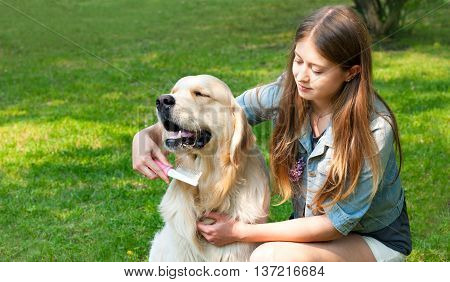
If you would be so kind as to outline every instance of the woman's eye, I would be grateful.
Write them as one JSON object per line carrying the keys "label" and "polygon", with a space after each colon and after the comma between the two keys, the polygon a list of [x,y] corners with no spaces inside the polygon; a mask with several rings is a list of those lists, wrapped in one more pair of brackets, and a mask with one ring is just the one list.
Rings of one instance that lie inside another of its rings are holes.
{"label": "woman's eye", "polygon": [[321,74],[323,72],[321,71],[312,69],[313,73],[317,74]]}

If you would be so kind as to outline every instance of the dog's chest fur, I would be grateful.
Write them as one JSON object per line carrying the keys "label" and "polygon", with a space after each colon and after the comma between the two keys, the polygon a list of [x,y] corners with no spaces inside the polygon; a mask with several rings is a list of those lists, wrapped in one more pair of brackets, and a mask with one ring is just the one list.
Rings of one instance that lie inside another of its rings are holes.
{"label": "dog's chest fur", "polygon": [[[177,255],[171,260],[239,261],[247,260],[255,244],[239,243],[230,244],[222,247],[217,247],[207,242],[197,231],[197,221],[203,221],[207,224],[212,224],[210,220],[204,218],[205,212],[212,211],[225,214],[234,219],[249,223],[255,223],[266,216],[265,203],[264,199],[268,199],[268,181],[264,168],[264,160],[262,156],[256,157],[249,157],[241,168],[237,169],[232,181],[224,182],[228,178],[220,170],[220,160],[214,159],[203,160],[198,158],[188,157],[181,160],[177,159],[177,163],[189,168],[199,169],[207,173],[202,174],[197,188],[177,180],[171,182],[164,196],[159,208],[166,225],[161,232],[165,235],[155,237],[154,243],[156,247],[153,253],[164,253],[163,249],[172,248],[160,242],[168,243],[162,238],[166,236],[173,237],[179,246],[184,246],[182,254]],[[231,186],[225,191],[221,191],[222,184]],[[154,260],[164,260],[163,256],[159,257],[155,255]],[[178,249],[174,249],[171,253],[177,253]],[[187,258],[184,254],[190,254]]]}

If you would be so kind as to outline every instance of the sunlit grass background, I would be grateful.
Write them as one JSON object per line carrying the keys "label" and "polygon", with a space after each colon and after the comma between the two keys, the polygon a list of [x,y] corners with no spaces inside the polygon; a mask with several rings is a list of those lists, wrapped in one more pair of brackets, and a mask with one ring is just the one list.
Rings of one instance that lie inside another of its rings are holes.
{"label": "sunlit grass background", "polygon": [[[186,75],[208,73],[223,79],[237,95],[256,85],[271,82],[283,71],[289,46],[297,25],[305,15],[326,4],[351,4],[351,1],[312,1],[284,0],[250,1],[234,0],[154,1],[132,0],[98,1],[3,0],[0,6],[0,261],[146,261],[151,237],[162,225],[157,206],[166,188],[165,182],[146,180],[131,170],[131,139],[136,132],[155,121],[154,102],[156,97],[168,91],[176,80]],[[374,46],[374,71],[376,87],[398,116],[405,159],[402,175],[411,223],[414,249],[408,261],[449,261],[449,94],[449,51],[448,4],[393,37]],[[263,124],[253,129],[266,156],[271,124]],[[286,219],[290,213],[290,204],[271,209],[271,221]],[[433,6],[421,6],[414,17],[425,14]]]}

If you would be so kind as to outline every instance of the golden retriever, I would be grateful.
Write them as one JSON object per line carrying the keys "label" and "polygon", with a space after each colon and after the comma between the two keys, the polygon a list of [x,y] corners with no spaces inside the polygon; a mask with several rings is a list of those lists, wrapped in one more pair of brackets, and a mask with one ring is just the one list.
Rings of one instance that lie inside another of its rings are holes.
{"label": "golden retriever", "polygon": [[176,83],[170,94],[161,95],[156,102],[158,118],[164,128],[162,138],[165,147],[176,154],[176,164],[202,172],[197,188],[177,180],[172,180],[160,204],[159,209],[165,224],[162,230],[156,234],[151,245],[149,261],[247,261],[257,244],[239,242],[220,247],[212,245],[197,233],[196,222],[203,219],[204,212],[213,211],[226,214],[232,218],[248,223],[260,223],[266,221],[270,199],[269,186],[269,174],[263,157],[256,145],[255,137],[242,109],[236,102],[228,86],[220,80],[210,75],[186,76]]}

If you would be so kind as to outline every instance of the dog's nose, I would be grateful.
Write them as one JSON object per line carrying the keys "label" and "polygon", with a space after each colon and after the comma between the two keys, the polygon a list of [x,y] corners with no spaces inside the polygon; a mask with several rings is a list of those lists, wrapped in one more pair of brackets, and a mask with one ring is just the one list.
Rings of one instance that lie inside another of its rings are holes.
{"label": "dog's nose", "polygon": [[158,110],[162,111],[164,110],[168,110],[173,106],[175,105],[175,98],[171,95],[165,94],[167,95],[161,95],[156,101],[156,105]]}

